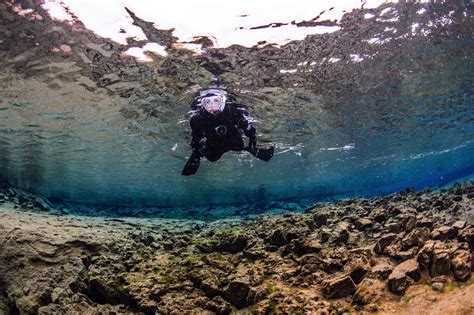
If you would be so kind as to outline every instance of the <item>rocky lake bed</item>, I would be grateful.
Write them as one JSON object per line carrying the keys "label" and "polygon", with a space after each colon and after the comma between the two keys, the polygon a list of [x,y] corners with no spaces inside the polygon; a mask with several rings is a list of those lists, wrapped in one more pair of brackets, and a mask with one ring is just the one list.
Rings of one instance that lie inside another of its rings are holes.
{"label": "rocky lake bed", "polygon": [[470,181],[444,189],[416,191],[410,188],[391,195],[367,199],[359,198],[315,205],[301,212],[212,221],[66,215],[56,210],[46,199],[11,188],[1,189],[0,196],[0,314],[116,313],[161,314],[202,313],[206,314],[339,314],[350,313],[371,314],[469,314],[474,312],[474,286],[472,281],[474,236],[474,184]]}

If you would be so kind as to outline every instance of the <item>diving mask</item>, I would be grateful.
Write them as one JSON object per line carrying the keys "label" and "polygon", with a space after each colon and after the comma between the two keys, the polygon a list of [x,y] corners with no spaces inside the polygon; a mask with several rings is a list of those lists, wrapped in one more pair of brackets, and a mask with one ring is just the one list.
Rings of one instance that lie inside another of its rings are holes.
{"label": "diving mask", "polygon": [[224,109],[225,105],[225,96],[223,95],[213,95],[211,96],[207,96],[201,99],[201,104],[207,112],[212,113],[210,114],[215,114],[222,111]]}

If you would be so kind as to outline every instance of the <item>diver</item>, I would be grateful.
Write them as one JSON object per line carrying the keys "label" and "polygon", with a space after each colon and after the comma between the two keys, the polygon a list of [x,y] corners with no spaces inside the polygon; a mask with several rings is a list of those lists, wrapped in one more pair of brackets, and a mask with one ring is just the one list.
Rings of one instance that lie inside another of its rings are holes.
{"label": "diver", "polygon": [[[220,159],[223,154],[231,150],[236,151],[240,151],[244,150],[250,153],[257,158],[264,161],[268,161],[272,158],[274,151],[274,147],[266,148],[257,148],[257,144],[256,129],[250,123],[248,119],[249,115],[246,105],[237,103],[234,97],[221,87],[221,82],[219,78],[215,78],[211,87],[200,91],[198,95],[194,100],[191,106],[191,112],[190,124],[192,131],[192,138],[191,142],[192,152],[190,157],[183,169],[182,175],[188,176],[196,173],[199,167],[201,158],[205,157],[209,161],[214,162]],[[248,146],[244,146],[243,134],[249,138]]]}

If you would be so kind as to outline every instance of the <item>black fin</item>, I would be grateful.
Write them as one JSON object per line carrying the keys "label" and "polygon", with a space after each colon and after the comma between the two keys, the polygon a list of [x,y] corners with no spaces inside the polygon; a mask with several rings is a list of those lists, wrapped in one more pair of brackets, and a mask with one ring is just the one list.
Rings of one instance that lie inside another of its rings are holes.
{"label": "black fin", "polygon": [[274,152],[274,148],[273,146],[269,148],[267,148],[257,149],[257,151],[255,155],[258,159],[269,162],[268,161],[273,157]]}
{"label": "black fin", "polygon": [[268,162],[273,156],[274,152],[274,148],[273,146],[269,148],[250,149],[249,147],[243,148],[257,158],[264,161]]}
{"label": "black fin", "polygon": [[181,174],[185,176],[194,175],[197,171],[200,165],[200,158],[199,154],[196,154],[193,152],[183,169]]}

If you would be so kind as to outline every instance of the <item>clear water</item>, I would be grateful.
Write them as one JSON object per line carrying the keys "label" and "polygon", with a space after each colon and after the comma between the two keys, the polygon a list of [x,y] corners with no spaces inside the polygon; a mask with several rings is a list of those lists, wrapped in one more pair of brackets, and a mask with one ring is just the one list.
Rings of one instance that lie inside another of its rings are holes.
{"label": "clear water", "polygon": [[[5,10],[2,14],[15,17],[1,20],[0,47],[2,69],[0,73],[0,181],[55,199],[81,204],[145,207],[193,207],[251,203],[262,207],[277,201],[303,202],[391,192],[407,187],[432,187],[474,174],[474,40],[473,5],[465,0],[464,4],[443,2],[436,4],[386,4],[379,8],[358,10],[347,14],[340,21],[341,29],[335,33],[311,36],[281,47],[246,48],[237,46],[215,49],[198,56],[180,49],[169,50],[168,57],[154,56],[153,63],[119,62],[106,47],[112,45],[119,50],[124,48],[108,40],[80,33],[75,40],[73,55],[63,56],[49,50],[72,38],[72,32],[51,36],[51,21],[35,22]],[[276,145],[276,156],[268,163],[256,160],[247,153],[229,153],[216,163],[204,161],[195,177],[184,177],[179,174],[189,154],[189,127],[185,117],[195,86],[204,87],[214,74],[219,74],[239,100],[249,105],[256,122],[260,145]],[[34,39],[10,31],[19,23],[36,35]],[[102,57],[94,57],[94,51],[100,51]]]}

